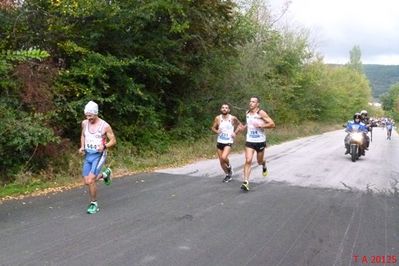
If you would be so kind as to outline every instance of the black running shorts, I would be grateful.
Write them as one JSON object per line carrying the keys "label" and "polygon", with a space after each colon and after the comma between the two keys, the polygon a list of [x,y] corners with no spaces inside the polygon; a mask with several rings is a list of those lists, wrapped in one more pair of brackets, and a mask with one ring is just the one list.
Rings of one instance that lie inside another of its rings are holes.
{"label": "black running shorts", "polygon": [[231,148],[232,144],[233,143],[220,143],[218,142],[216,146],[218,150],[219,149],[220,150],[225,150],[223,149],[227,146],[230,146]]}
{"label": "black running shorts", "polygon": [[261,152],[264,151],[264,150],[266,146],[266,142],[261,142],[257,143],[253,142],[246,142],[245,146],[249,148],[253,149],[257,152]]}

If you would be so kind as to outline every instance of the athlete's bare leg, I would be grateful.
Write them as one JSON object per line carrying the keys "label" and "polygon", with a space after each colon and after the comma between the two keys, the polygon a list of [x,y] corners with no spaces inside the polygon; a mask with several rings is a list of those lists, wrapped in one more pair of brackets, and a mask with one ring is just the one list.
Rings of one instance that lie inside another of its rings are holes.
{"label": "athlete's bare leg", "polygon": [[229,173],[228,169],[230,165],[228,156],[229,156],[231,149],[231,147],[229,146],[225,146],[223,150],[217,149],[217,151],[219,159],[220,164],[223,170],[227,175]]}
{"label": "athlete's bare leg", "polygon": [[255,150],[251,148],[247,147],[245,147],[245,159],[244,172],[243,181],[248,181],[251,171],[252,161]]}

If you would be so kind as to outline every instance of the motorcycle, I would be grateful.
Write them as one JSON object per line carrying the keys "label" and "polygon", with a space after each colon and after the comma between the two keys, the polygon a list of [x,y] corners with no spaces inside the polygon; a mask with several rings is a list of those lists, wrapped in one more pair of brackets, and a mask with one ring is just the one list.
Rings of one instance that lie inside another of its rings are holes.
{"label": "motorcycle", "polygon": [[349,153],[351,156],[351,158],[352,162],[356,162],[357,158],[358,160],[360,156],[365,155],[364,144],[365,140],[364,138],[364,134],[361,132],[351,132],[349,135],[349,142],[350,148]]}

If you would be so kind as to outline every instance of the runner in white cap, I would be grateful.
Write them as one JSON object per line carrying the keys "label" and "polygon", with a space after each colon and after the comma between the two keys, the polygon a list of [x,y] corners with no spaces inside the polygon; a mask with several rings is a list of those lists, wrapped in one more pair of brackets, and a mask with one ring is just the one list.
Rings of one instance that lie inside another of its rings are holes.
{"label": "runner in white cap", "polygon": [[82,122],[81,145],[79,152],[85,155],[83,166],[82,175],[84,180],[84,184],[88,186],[89,194],[91,200],[86,213],[93,214],[99,211],[99,207],[96,198],[96,181],[103,178],[105,185],[110,185],[111,181],[111,174],[112,172],[110,168],[106,168],[102,173],[101,170],[105,162],[107,154],[107,149],[115,145],[116,143],[116,139],[111,127],[107,122],[98,117],[98,106],[94,101],[89,101],[84,108],[84,112],[86,119]]}

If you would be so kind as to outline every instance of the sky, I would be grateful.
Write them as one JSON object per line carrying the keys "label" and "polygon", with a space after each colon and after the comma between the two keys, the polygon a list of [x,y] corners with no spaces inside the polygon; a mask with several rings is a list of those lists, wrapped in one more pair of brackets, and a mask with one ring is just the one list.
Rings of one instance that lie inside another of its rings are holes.
{"label": "sky", "polygon": [[[361,60],[363,64],[372,64],[399,65],[399,0],[291,0],[289,6],[288,11],[279,23],[302,27],[308,29],[310,33],[310,39],[316,49],[324,58],[324,63],[336,63],[343,64],[349,62],[349,51],[356,45],[360,47],[361,53]],[[279,14],[287,0],[270,0],[269,4],[275,17]]]}

